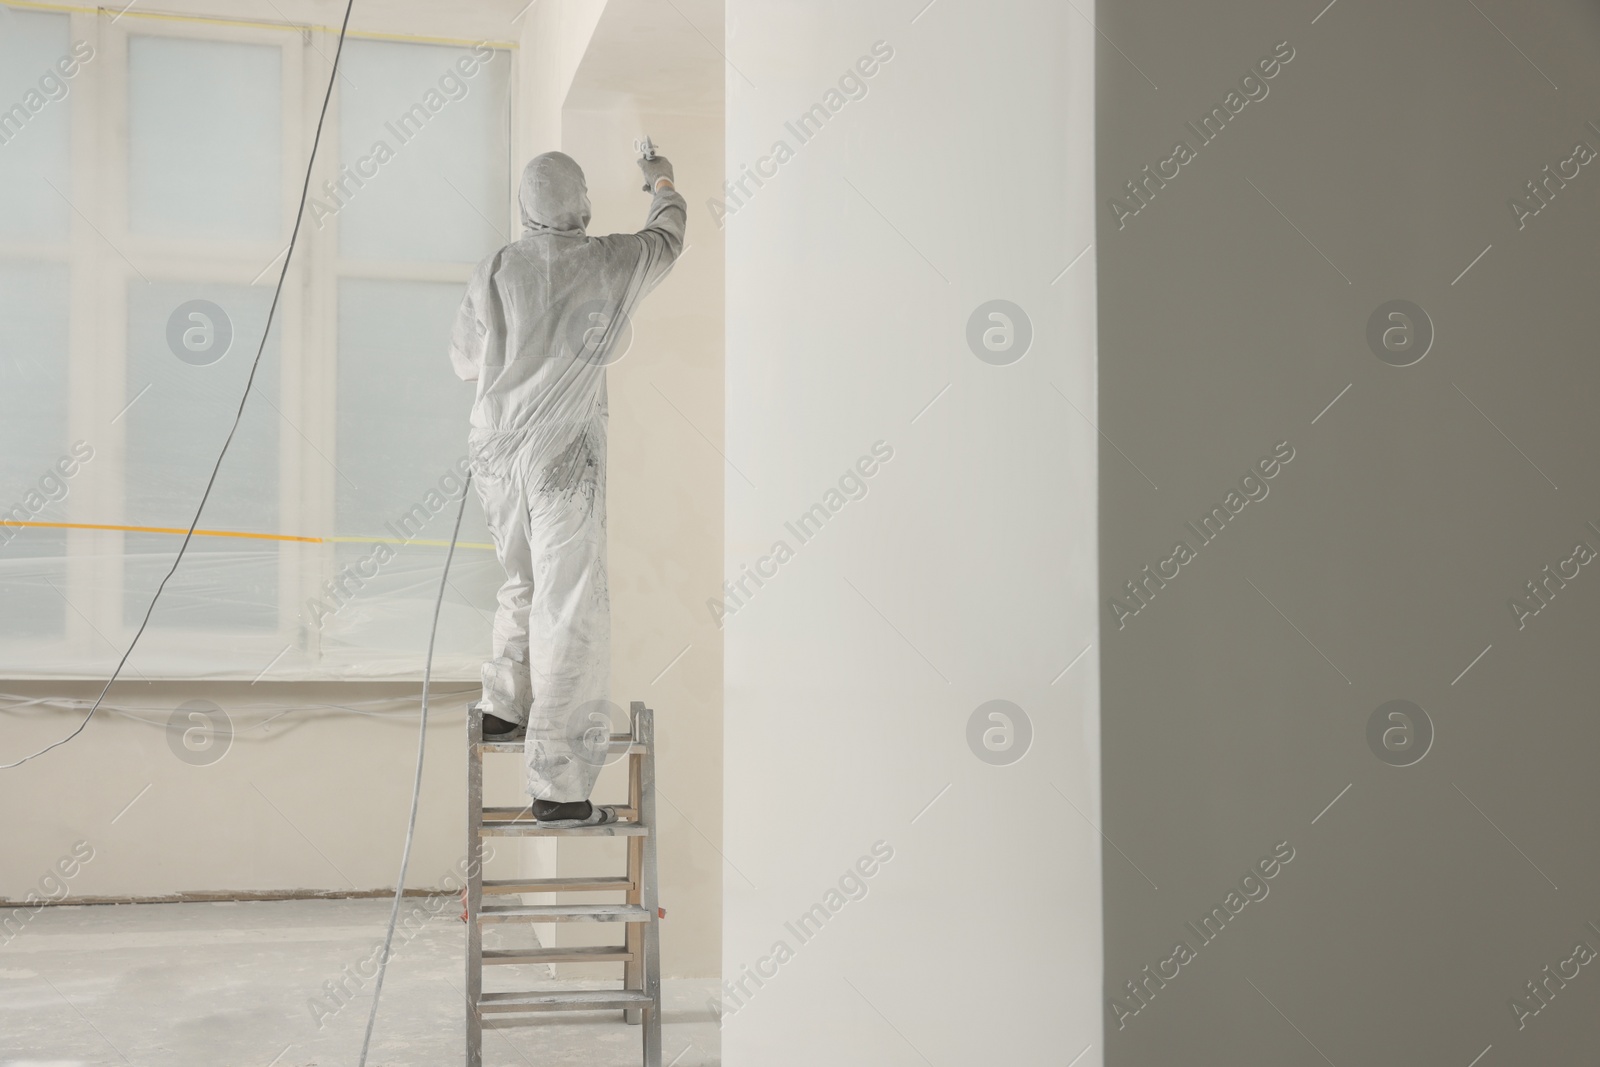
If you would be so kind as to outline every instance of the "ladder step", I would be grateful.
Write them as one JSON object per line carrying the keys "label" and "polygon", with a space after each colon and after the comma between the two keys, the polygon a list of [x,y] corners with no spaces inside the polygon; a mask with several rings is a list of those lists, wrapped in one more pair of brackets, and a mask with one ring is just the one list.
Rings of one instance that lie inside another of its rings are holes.
{"label": "ladder step", "polygon": [[557,905],[486,905],[480,908],[478,919],[482,923],[514,921],[547,922],[614,922],[641,923],[649,921],[653,916],[649,910],[638,904],[561,904]]}
{"label": "ladder step", "polygon": [[[648,746],[640,742],[634,742],[628,734],[612,734],[607,748],[608,754],[614,755],[625,754],[639,754],[647,751]],[[525,749],[525,740],[501,741],[487,741],[479,742],[478,746],[483,752],[506,753],[523,753]]]}
{"label": "ladder step", "polygon": [[624,891],[634,889],[633,881],[626,877],[562,877],[539,879],[486,879],[483,883],[484,894],[500,893],[505,894],[551,892],[583,892]]}
{"label": "ladder step", "polygon": [[642,992],[633,990],[556,990],[552,991],[484,993],[480,995],[477,1006],[481,1013],[604,1010],[619,1008],[631,1008],[653,1005],[652,997]]}
{"label": "ladder step", "polygon": [[635,956],[625,946],[573,946],[569,947],[544,947],[528,949],[483,950],[482,961],[483,965],[500,964],[521,964],[575,962],[631,961]]}
{"label": "ladder step", "polygon": [[[483,808],[483,822],[532,822],[534,818],[530,806],[525,805],[521,807],[509,806],[487,806]],[[609,804],[616,812],[620,821],[637,821],[638,815],[636,809],[624,804]]]}
{"label": "ladder step", "polygon": [[542,826],[531,820],[503,820],[505,821],[483,822],[479,832],[484,836],[523,837],[574,836],[641,837],[649,835],[649,828],[636,822],[620,822],[603,825],[561,829]]}

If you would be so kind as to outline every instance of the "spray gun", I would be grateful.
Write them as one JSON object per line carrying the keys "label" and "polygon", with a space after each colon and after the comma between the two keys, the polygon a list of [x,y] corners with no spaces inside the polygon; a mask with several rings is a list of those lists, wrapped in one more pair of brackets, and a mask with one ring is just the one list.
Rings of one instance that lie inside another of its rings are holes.
{"label": "spray gun", "polygon": [[[658,154],[657,147],[647,134],[644,138],[634,140],[634,147],[640,154],[640,159],[644,161],[656,160]],[[650,184],[646,183],[643,187],[644,192],[654,192]]]}

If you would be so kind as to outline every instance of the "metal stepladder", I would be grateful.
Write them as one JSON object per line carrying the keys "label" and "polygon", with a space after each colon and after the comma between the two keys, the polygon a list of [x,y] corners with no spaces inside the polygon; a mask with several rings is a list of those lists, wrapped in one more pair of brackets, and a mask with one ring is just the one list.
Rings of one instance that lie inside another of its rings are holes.
{"label": "metal stepladder", "polygon": [[[469,705],[467,718],[468,740],[466,1022],[467,1067],[482,1067],[482,1030],[530,1024],[542,1013],[621,1009],[628,1024],[642,1024],[643,1067],[661,1066],[661,1015],[654,763],[653,711],[637,700],[631,704],[631,732],[609,735],[608,754],[628,757],[628,804],[616,806],[619,821],[605,826],[559,829],[537,826],[528,807],[489,807],[483,804],[483,757],[485,753],[524,753],[524,741],[484,741],[480,705]],[[482,867],[482,840],[486,837],[627,837],[627,872],[625,876],[485,880]],[[623,962],[622,990],[551,990],[483,993],[484,966],[559,962]],[[482,949],[484,923],[604,922],[625,924],[624,945]],[[621,904],[484,904],[484,897],[555,892],[613,892],[625,894]]]}

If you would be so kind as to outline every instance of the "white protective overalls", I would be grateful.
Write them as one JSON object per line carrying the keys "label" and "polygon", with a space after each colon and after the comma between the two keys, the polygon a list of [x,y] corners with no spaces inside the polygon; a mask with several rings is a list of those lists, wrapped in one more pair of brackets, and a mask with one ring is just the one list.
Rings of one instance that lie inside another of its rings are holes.
{"label": "white protective overalls", "polygon": [[606,560],[606,366],[625,351],[630,316],[641,298],[665,277],[683,247],[686,201],[668,185],[654,193],[645,227],[636,234],[587,236],[590,208],[583,172],[572,158],[552,151],[531,160],[519,189],[524,236],[487,258],[474,272],[453,330],[450,357],[458,377],[477,383],[468,443],[473,477],[505,575],[493,626],[493,659],[482,668],[487,712],[526,725],[527,792],[535,799],[560,802],[587,800],[606,757],[596,712],[609,705],[610,623]]}

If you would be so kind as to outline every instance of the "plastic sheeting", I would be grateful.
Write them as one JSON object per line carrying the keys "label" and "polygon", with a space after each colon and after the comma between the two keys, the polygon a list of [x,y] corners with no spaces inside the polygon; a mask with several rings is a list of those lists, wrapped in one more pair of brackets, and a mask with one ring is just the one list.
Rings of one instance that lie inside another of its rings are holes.
{"label": "plastic sheeting", "polygon": [[[125,649],[181,543],[239,403],[279,275],[332,49],[324,34],[185,27],[0,7],[0,531],[0,677],[105,677]],[[299,242],[244,416],[184,560],[162,596],[126,672],[127,678],[396,679],[419,676],[432,604],[462,489],[472,388],[453,377],[447,356],[451,323],[475,261],[505,241],[511,228],[508,95],[511,55],[482,47],[349,40]],[[470,499],[443,609],[435,675],[472,681],[486,652],[495,591],[502,577],[476,499]]]}

